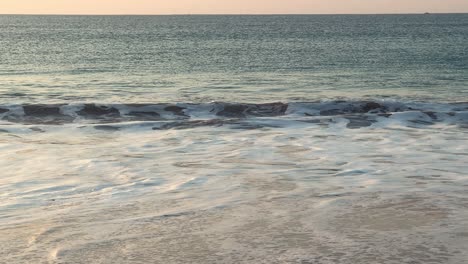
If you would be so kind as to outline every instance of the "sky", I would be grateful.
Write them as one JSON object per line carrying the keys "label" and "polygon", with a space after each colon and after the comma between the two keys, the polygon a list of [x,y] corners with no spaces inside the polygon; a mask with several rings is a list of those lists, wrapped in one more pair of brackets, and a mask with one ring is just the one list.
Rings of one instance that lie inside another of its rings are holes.
{"label": "sky", "polygon": [[468,12],[468,0],[0,0],[0,14],[338,14],[373,13],[422,13],[426,12],[437,13],[461,13]]}

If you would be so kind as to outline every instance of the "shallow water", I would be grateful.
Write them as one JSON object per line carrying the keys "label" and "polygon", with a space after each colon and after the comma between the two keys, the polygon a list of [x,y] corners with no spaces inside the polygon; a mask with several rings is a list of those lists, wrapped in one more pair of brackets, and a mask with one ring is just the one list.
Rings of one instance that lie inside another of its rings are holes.
{"label": "shallow water", "polygon": [[25,262],[40,259],[62,262],[124,262],[129,261],[184,262],[190,260],[196,262],[293,262],[344,263],[367,262],[404,263],[409,262],[462,263],[466,258],[467,196],[466,160],[467,154],[466,129],[441,127],[419,128],[400,127],[347,129],[339,122],[329,127],[297,124],[284,128],[239,129],[204,127],[192,129],[157,131],[108,132],[84,128],[51,127],[49,132],[27,132],[1,135],[2,155],[1,222],[2,258],[7,262]]}
{"label": "shallow water", "polygon": [[[0,34],[11,38],[0,38],[1,59],[0,82],[0,263],[454,263],[465,263],[468,258],[468,116],[466,43],[467,15],[430,16],[167,17],[28,17],[0,16]],[[345,51],[336,53],[335,46],[342,46]]]}

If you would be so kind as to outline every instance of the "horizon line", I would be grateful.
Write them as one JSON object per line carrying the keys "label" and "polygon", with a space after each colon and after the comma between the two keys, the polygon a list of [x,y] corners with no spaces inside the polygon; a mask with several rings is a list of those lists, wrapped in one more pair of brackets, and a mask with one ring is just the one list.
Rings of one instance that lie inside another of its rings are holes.
{"label": "horizon line", "polygon": [[95,13],[97,14],[77,13],[61,13],[57,14],[47,13],[20,13],[0,14],[0,16],[296,16],[319,15],[425,15],[430,14],[434,15],[453,14],[468,14],[468,10],[467,12],[426,12],[392,13],[192,13],[179,13],[157,14],[128,14],[124,13],[118,14],[110,14],[102,13],[104,14]]}

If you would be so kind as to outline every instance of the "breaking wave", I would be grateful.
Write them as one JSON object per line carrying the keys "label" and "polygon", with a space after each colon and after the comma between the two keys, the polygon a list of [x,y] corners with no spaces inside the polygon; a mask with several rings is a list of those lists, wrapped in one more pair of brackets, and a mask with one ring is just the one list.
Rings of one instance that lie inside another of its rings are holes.
{"label": "breaking wave", "polygon": [[[140,122],[150,122],[154,124],[153,129],[178,129],[202,126],[214,126],[233,125],[252,128],[259,127],[258,123],[268,126],[275,127],[274,123],[267,125],[266,118],[272,118],[314,124],[332,123],[342,119],[347,119],[347,128],[358,128],[371,126],[380,121],[404,121],[408,124],[417,125],[433,125],[439,123],[455,124],[465,126],[468,122],[468,102],[452,103],[433,103],[385,101],[327,101],[323,102],[266,103],[262,104],[238,103],[227,103],[217,102],[201,104],[186,103],[170,104],[99,104],[95,103],[75,104],[36,104],[6,105],[0,106],[0,118],[3,122],[30,125],[61,125],[74,123],[81,124],[95,124],[97,129],[113,130],[117,128],[105,124],[119,125],[123,123]],[[258,121],[256,125],[244,125],[253,120]]]}

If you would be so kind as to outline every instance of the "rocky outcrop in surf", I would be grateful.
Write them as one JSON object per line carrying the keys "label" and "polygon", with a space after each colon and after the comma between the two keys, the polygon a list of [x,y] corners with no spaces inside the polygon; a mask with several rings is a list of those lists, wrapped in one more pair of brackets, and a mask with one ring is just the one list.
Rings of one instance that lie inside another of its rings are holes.
{"label": "rocky outcrop in surf", "polygon": [[468,121],[468,103],[424,103],[418,102],[408,103],[393,101],[325,101],[321,102],[264,103],[260,104],[244,103],[226,103],[218,102],[199,104],[190,103],[168,104],[96,104],[92,103],[80,104],[40,104],[6,105],[0,106],[0,119],[7,122],[26,124],[58,125],[72,123],[95,124],[99,130],[117,131],[114,124],[112,128],[99,125],[112,123],[116,124],[128,122],[160,122],[159,126],[154,126],[154,130],[169,129],[178,129],[208,126],[236,125],[240,127],[259,127],[251,124],[245,125],[248,120],[262,120],[266,118],[273,118],[285,120],[292,120],[312,124],[322,124],[343,118],[348,120],[347,128],[354,129],[373,126],[377,122],[384,120],[405,120],[408,124],[425,125],[431,125],[442,122],[448,122],[465,125]]}

